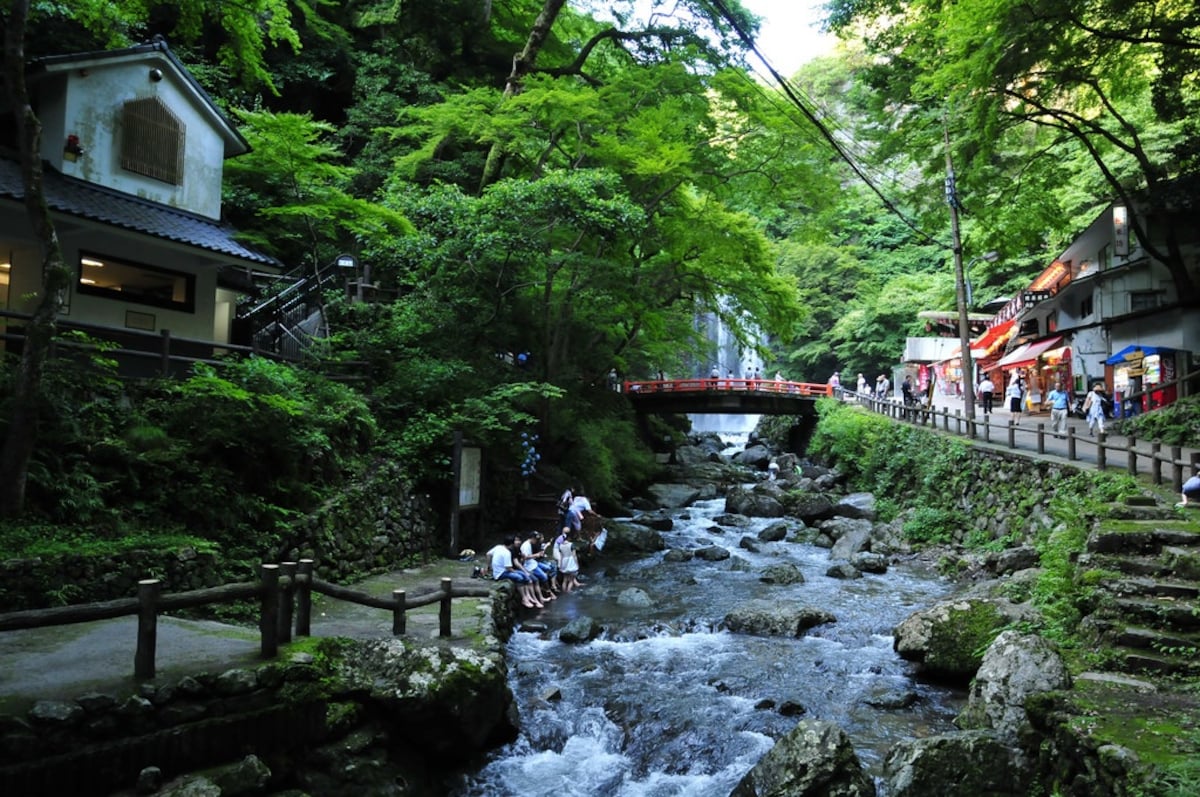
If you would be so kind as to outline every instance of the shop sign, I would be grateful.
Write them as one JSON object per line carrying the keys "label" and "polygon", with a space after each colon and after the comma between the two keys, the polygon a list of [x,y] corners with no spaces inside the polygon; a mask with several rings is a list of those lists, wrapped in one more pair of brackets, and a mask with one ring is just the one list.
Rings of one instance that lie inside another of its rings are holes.
{"label": "shop sign", "polygon": [[1023,304],[1027,306],[1035,304],[1050,298],[1052,294],[1050,290],[1027,290],[1022,293],[1022,298]]}
{"label": "shop sign", "polygon": [[1113,211],[1113,219],[1114,253],[1118,256],[1129,256],[1129,235],[1127,213],[1127,209],[1122,206],[1114,206]]}

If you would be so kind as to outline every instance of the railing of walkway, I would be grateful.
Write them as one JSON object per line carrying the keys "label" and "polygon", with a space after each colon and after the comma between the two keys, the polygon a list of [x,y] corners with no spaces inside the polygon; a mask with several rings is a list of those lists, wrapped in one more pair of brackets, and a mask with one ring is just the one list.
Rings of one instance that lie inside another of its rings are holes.
{"label": "railing of walkway", "polygon": [[[928,426],[949,433],[1004,446],[1011,450],[1035,451],[1040,455],[1050,454],[1064,456],[1070,461],[1094,465],[1097,469],[1120,468],[1131,474],[1148,473],[1156,485],[1163,485],[1168,477],[1174,492],[1181,491],[1185,475],[1200,466],[1200,452],[1184,450],[1181,446],[1164,447],[1157,441],[1142,442],[1133,437],[1111,439],[1102,431],[1094,437],[1077,436],[1075,427],[1068,424],[1064,436],[1058,437],[1042,422],[1020,424],[1010,417],[1005,424],[993,421],[993,414],[971,419],[964,416],[961,409],[950,410],[924,405],[905,405],[897,401],[845,390],[844,400],[857,402],[874,411],[899,421]],[[1164,468],[1169,469],[1169,477],[1164,475]]]}
{"label": "railing of walkway", "polygon": [[811,397],[816,396],[832,396],[834,392],[830,385],[822,383],[807,383],[768,379],[742,378],[707,378],[636,381],[626,381],[622,383],[623,392],[667,393],[740,392],[755,391]]}
{"label": "railing of walkway", "polygon": [[171,594],[160,594],[161,583],[157,578],[139,581],[138,597],[0,614],[0,632],[80,623],[136,615],[138,619],[137,639],[134,663],[134,678],[153,679],[156,670],[157,622],[159,613],[258,598],[260,603],[261,656],[265,659],[275,658],[280,643],[291,642],[294,620],[295,636],[311,636],[311,594],[315,592],[361,605],[391,611],[393,615],[393,634],[398,636],[406,633],[406,611],[439,602],[439,633],[443,638],[451,636],[451,603],[454,598],[480,598],[489,596],[493,588],[479,585],[453,586],[451,578],[442,578],[438,589],[410,597],[403,588],[394,590],[389,598],[382,598],[318,579],[313,573],[313,559],[262,565],[258,582],[237,583]]}

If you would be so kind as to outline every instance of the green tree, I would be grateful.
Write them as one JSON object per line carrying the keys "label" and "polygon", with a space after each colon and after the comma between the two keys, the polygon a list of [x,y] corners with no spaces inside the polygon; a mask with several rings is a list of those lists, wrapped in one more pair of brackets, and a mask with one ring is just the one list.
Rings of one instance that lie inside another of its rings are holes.
{"label": "green tree", "polygon": [[[0,460],[0,514],[13,517],[23,511],[30,458],[35,447],[39,405],[46,356],[55,333],[55,323],[70,277],[45,198],[40,154],[41,125],[29,97],[25,76],[26,60],[25,38],[30,24],[38,25],[62,10],[56,6],[37,6],[32,18],[30,0],[14,0],[2,11],[5,31],[4,83],[15,118],[26,213],[42,252],[42,290],[32,318],[27,326],[19,374],[8,408],[7,423]],[[193,0],[163,5],[177,12],[176,30],[185,37],[197,35],[209,20],[218,19],[226,37],[218,49],[218,58],[251,81],[268,81],[261,57],[268,42],[297,42],[290,24],[291,12],[285,0],[252,0],[232,8],[215,0]],[[109,43],[123,42],[159,3],[82,0],[71,5],[70,18],[87,30],[106,36]]]}

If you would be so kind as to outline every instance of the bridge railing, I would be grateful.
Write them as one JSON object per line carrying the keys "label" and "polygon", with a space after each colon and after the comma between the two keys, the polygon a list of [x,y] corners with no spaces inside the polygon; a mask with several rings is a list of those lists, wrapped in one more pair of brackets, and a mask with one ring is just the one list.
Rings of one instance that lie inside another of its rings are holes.
{"label": "bridge railing", "polygon": [[720,377],[716,378],[707,377],[703,378],[651,380],[638,381],[628,380],[622,383],[622,390],[627,393],[671,393],[676,394],[714,392],[740,392],[755,391],[779,394],[786,394],[804,397],[823,396],[833,396],[833,387],[824,383],[808,383],[769,379],[739,378]]}

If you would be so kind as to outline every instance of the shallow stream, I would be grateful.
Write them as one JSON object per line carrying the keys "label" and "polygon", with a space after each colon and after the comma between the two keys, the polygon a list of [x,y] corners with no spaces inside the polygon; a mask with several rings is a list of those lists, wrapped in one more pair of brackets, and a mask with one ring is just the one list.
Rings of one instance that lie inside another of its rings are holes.
{"label": "shallow stream", "polygon": [[[713,544],[727,548],[733,556],[725,561],[663,562],[663,552],[584,571],[585,589],[562,597],[524,620],[545,624],[546,632],[517,631],[508,644],[510,683],[519,708],[521,732],[517,741],[500,749],[453,793],[459,797],[610,795],[614,797],[725,797],[777,740],[803,717],[834,721],[849,734],[862,761],[877,780],[886,751],[899,739],[945,732],[962,706],[963,694],[915,680],[913,667],[892,651],[892,628],[915,610],[928,607],[950,592],[951,585],[934,574],[897,562],[886,574],[845,581],[824,576],[830,562],[828,549],[791,542],[757,543],[757,533],[773,520],[753,519],[744,527],[719,527],[712,519],[724,511],[724,498],[703,502],[676,513],[674,530],[664,533],[668,548],[693,549]],[[830,610],[838,622],[818,627],[799,639],[734,635],[720,628],[729,610],[753,598],[792,602]],[[556,634],[567,622],[586,614],[605,627],[602,637],[582,645],[561,643]],[[758,576],[766,566],[786,562],[799,566],[806,582],[786,587],[762,583]],[[617,597],[630,587],[644,590],[653,600],[648,607],[622,606]],[[901,695],[913,702],[906,708],[876,708],[872,703],[895,701]],[[758,553],[738,546],[744,535],[756,540]]]}

